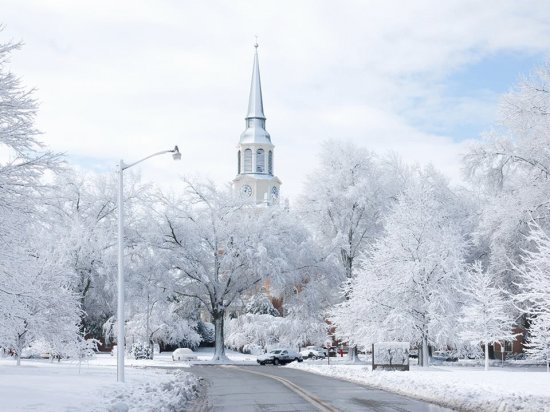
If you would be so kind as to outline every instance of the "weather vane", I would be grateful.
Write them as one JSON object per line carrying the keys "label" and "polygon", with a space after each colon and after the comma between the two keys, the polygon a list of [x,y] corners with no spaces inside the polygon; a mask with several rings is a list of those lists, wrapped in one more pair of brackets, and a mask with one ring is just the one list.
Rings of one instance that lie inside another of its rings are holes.
{"label": "weather vane", "polygon": [[258,37],[259,36],[255,35],[255,42],[254,47],[257,49],[259,45],[258,44]]}

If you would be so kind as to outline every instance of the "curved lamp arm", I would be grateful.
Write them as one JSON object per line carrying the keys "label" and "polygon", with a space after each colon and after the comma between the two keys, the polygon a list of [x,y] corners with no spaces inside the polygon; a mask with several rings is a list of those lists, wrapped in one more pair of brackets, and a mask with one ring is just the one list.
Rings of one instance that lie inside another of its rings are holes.
{"label": "curved lamp arm", "polygon": [[125,170],[150,158],[160,155],[168,153],[173,153],[173,156],[174,160],[180,160],[181,158],[181,153],[180,153],[177,145],[171,150],[167,150],[158,152],[150,155],[142,159],[130,164],[125,164],[121,159],[121,170]]}

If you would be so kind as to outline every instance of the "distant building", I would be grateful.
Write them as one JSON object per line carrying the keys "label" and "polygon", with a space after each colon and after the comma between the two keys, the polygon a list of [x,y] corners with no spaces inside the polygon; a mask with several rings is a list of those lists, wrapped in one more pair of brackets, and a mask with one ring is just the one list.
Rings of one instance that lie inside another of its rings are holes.
{"label": "distant building", "polygon": [[274,146],[271,142],[271,138],[265,127],[266,119],[264,113],[258,57],[258,44],[255,44],[255,50],[252,77],[247,115],[245,119],[246,123],[246,130],[241,134],[237,150],[237,175],[233,180],[233,188],[244,196],[252,197],[259,204],[271,205],[279,203],[281,180],[274,175]]}

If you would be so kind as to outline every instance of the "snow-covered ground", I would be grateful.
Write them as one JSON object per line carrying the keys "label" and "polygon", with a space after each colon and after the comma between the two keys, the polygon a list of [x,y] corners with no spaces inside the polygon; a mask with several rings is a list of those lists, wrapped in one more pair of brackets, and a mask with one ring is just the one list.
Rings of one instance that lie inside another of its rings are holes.
{"label": "snow-covered ground", "polygon": [[[22,360],[22,365],[18,368],[12,358],[0,358],[0,410],[5,411],[123,411],[125,405],[132,411],[167,411],[181,409],[185,402],[197,395],[198,382],[194,376],[184,371],[189,362],[172,362],[170,351],[155,356],[155,360],[142,360],[126,359],[126,385],[116,383],[116,358],[107,354],[99,354],[87,362],[80,364],[67,360],[52,363],[48,360]],[[306,360],[302,363],[292,363],[288,366],[316,373],[345,379],[437,403],[457,409],[471,411],[550,411],[550,373],[546,373],[544,367],[531,367],[519,364],[515,367],[494,367],[488,372],[484,372],[482,366],[459,362],[451,365],[435,366],[425,369],[413,365],[410,372],[371,371],[368,365],[346,365],[346,357],[330,359],[331,364],[327,366],[327,360]],[[255,356],[226,350],[231,362],[241,364],[255,364]],[[198,350],[196,364],[209,364],[212,357],[212,348]]]}
{"label": "snow-covered ground", "polygon": [[[185,402],[197,395],[198,381],[194,376],[180,369],[190,366],[189,362],[173,362],[170,351],[155,355],[155,360],[137,360],[126,357],[125,372],[126,384],[117,384],[116,379],[116,357],[109,354],[100,353],[82,364],[65,359],[60,362],[40,359],[23,359],[21,366],[17,367],[13,358],[0,358],[0,410],[4,412],[19,411],[125,411],[125,405],[132,411],[162,411],[181,410]],[[242,364],[255,364],[256,356],[225,350],[231,362]],[[197,361],[191,362],[197,364],[209,364],[213,354],[212,348],[202,348],[197,351]]]}
{"label": "snow-covered ground", "polygon": [[[24,359],[18,368],[12,358],[0,358],[0,410],[8,412],[17,411],[126,411],[126,407],[131,411],[164,411],[181,410],[184,403],[196,396],[198,381],[192,374],[179,370],[148,368],[144,366],[168,366],[173,364],[169,353],[159,355],[155,361],[148,361],[127,359],[125,371],[126,384],[116,383],[116,358],[106,354],[100,354],[87,362],[80,364],[67,360],[52,363],[48,360],[32,359]],[[180,368],[186,363],[179,363]]]}
{"label": "snow-covered ground", "polygon": [[345,365],[343,359],[331,360],[332,365],[327,365],[325,361],[305,361],[299,364],[291,363],[287,367],[297,368],[319,374],[341,378],[436,403],[456,409],[468,411],[497,411],[501,412],[516,411],[550,411],[550,373],[545,372],[545,368],[523,367],[494,367],[486,373],[482,367],[460,364],[440,366],[432,366],[426,369],[413,365],[410,372],[386,371],[372,371],[369,365]]}

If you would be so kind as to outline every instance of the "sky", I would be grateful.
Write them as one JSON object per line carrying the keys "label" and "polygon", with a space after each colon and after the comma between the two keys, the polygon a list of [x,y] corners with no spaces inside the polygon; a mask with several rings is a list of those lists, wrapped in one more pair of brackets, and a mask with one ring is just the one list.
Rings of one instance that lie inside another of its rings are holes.
{"label": "sky", "polygon": [[548,60],[550,53],[550,1],[506,1],[433,0],[407,1],[207,1],[1,0],[0,42],[22,41],[25,45],[11,56],[10,69],[21,78],[25,86],[34,88],[40,107],[37,122],[44,143],[56,151],[65,152],[70,163],[81,169],[100,172],[114,171],[119,158],[128,163],[178,144],[183,160],[176,163],[168,156],[160,156],[135,167],[143,180],[177,190],[183,176],[204,176],[222,185],[235,178],[238,138],[244,129],[255,41],[258,35],[260,67],[267,129],[275,146],[275,174],[282,180],[281,195],[293,201],[308,188],[304,186],[305,176],[314,175],[321,143],[331,138],[352,141],[382,156],[393,150],[407,162],[434,165],[456,183],[461,183],[460,159],[470,143],[497,123],[499,99],[524,75]]}

